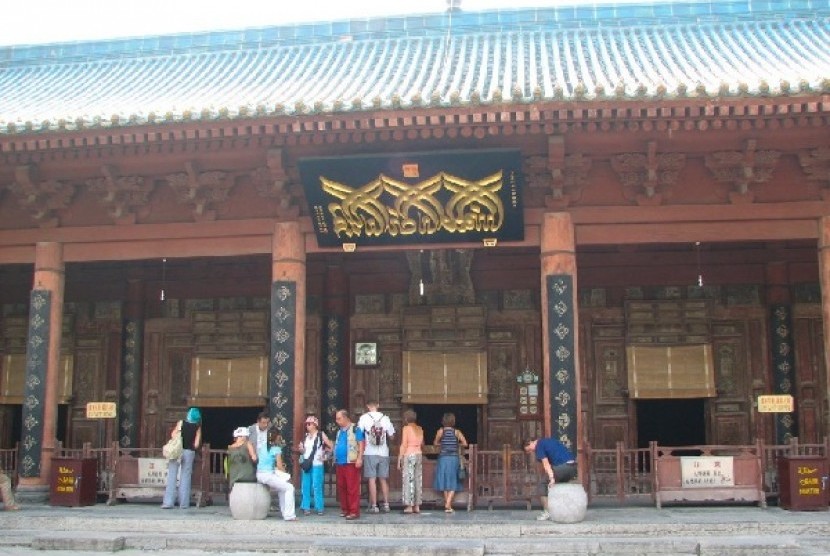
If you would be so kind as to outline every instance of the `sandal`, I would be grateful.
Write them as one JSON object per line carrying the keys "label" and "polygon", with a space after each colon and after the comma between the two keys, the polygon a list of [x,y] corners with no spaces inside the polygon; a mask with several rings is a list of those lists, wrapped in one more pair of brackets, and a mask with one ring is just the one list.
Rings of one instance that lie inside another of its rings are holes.
{"label": "sandal", "polygon": [[5,511],[18,511],[21,509],[20,506],[16,505],[11,505],[9,506],[5,506]]}
{"label": "sandal", "polygon": [[415,513],[413,509],[409,507],[407,509],[406,507],[403,511],[404,514],[410,514]]}
{"label": "sandal", "polygon": [[454,513],[454,509],[450,507],[446,507],[448,508],[445,508],[445,513]]}

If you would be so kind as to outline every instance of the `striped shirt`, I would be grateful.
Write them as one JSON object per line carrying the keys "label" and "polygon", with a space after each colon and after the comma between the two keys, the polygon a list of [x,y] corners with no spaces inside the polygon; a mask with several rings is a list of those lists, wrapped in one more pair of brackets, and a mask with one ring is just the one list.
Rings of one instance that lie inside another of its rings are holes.
{"label": "striped shirt", "polygon": [[453,427],[443,427],[443,433],[440,440],[440,455],[457,455],[459,451],[458,448],[459,444]]}

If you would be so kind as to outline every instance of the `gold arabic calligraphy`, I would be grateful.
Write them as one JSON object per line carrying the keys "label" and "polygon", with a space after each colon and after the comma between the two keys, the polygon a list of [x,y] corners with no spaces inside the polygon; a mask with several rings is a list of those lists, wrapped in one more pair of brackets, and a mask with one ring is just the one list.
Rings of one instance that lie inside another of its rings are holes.
{"label": "gold arabic calligraphy", "polygon": [[[332,217],[334,232],[339,236],[355,237],[360,236],[375,237],[385,234],[392,236],[416,234],[429,235],[442,230],[452,233],[463,233],[471,231],[492,232],[499,230],[504,223],[504,207],[498,192],[503,188],[503,172],[499,171],[480,180],[468,180],[442,172],[423,181],[413,184],[402,182],[381,174],[378,178],[359,188],[353,188],[321,176],[322,190],[341,201],[329,203],[328,209]],[[452,194],[444,206],[435,195],[445,189]],[[393,200],[388,206],[381,197],[384,193],[392,196]]]}

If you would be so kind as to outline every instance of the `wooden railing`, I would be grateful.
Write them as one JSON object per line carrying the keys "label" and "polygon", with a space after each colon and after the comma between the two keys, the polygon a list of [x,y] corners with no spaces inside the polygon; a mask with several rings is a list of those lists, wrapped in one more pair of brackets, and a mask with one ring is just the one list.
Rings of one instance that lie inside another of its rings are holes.
{"label": "wooden railing", "polygon": [[586,445],[586,460],[588,464],[587,473],[582,473],[584,484],[590,500],[616,500],[620,505],[632,501],[654,501],[654,476],[652,472],[653,454],[649,448],[625,448],[623,442],[618,442],[615,449],[594,449]]}
{"label": "wooden railing", "polygon": [[18,456],[19,444],[15,448],[5,449],[0,449],[0,468],[11,480],[13,486],[16,486],[17,482]]}
{"label": "wooden railing", "polygon": [[[529,507],[535,501],[540,477],[537,463],[523,452],[506,445],[500,450],[481,450],[472,445],[468,452],[470,467],[469,477],[465,486],[466,496],[458,500],[469,508],[522,505]],[[588,468],[580,471],[580,479],[588,492],[589,502],[627,503],[656,501],[656,481],[654,466],[657,450],[665,448],[654,445],[650,448],[627,448],[620,442],[614,449],[595,449],[586,444],[584,456]],[[98,471],[98,493],[109,497],[111,503],[115,500],[119,479],[117,474],[119,462],[140,457],[161,458],[160,448],[122,449],[115,443],[107,448],[92,448],[89,443],[78,449],[57,448],[56,457],[96,458]],[[787,455],[814,455],[830,457],[830,436],[821,443],[803,444],[796,438],[784,445],[719,446],[728,450],[752,449],[759,453],[764,494],[768,497],[778,497],[778,460]],[[202,492],[202,503],[222,502],[227,498],[228,488],[223,465],[227,450],[211,448],[206,444],[197,459],[194,469],[194,490]],[[0,467],[16,484],[19,448],[0,450]],[[334,472],[327,468],[323,494],[331,505],[337,497]],[[392,464],[390,479],[393,501],[399,498],[400,476]],[[297,470],[296,454],[292,454],[294,465]],[[432,486],[425,484],[425,491]]]}

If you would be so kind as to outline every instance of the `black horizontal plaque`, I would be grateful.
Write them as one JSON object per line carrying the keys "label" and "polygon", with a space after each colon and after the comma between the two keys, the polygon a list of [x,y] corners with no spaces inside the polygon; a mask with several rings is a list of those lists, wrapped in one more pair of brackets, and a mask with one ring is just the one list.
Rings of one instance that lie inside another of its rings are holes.
{"label": "black horizontal plaque", "polygon": [[359,245],[380,245],[426,243],[479,242],[488,239],[515,241],[525,238],[521,201],[521,158],[518,150],[497,149],[493,150],[456,151],[301,159],[299,163],[300,174],[320,247],[333,247],[348,243]]}

